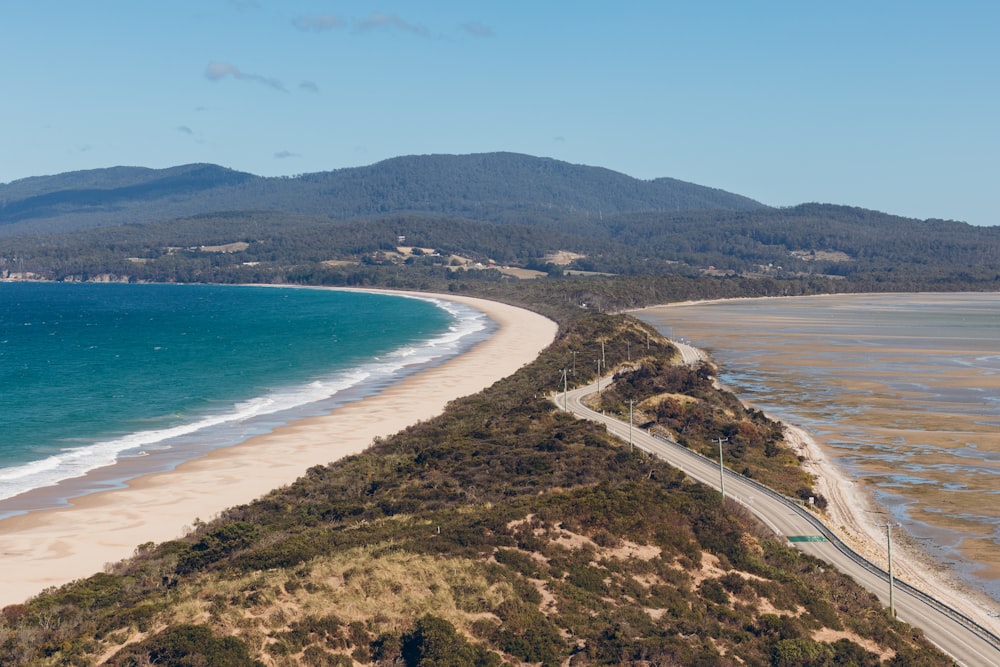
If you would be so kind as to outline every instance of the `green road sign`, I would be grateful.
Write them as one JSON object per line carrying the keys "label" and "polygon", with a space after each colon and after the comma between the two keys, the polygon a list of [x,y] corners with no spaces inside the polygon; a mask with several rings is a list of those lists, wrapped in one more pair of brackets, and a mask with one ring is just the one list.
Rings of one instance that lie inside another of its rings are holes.
{"label": "green road sign", "polygon": [[827,538],[821,535],[798,535],[796,536],[787,536],[787,540],[790,542],[826,542]]}

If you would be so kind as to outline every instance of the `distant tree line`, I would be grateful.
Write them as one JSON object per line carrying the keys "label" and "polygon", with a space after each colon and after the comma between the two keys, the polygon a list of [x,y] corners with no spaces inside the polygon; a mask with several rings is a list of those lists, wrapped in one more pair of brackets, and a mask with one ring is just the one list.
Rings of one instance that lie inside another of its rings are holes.
{"label": "distant tree line", "polygon": [[[259,212],[218,213],[164,222],[101,228],[69,233],[13,236],[0,239],[0,276],[29,273],[47,280],[80,280],[108,274],[126,280],[168,282],[283,282],[384,286],[432,284],[439,288],[461,283],[468,285],[506,280],[493,271],[467,271],[449,258],[454,254],[483,265],[532,267],[546,271],[553,280],[575,271],[609,274],[630,279],[643,288],[630,300],[642,302],[652,283],[674,277],[726,277],[757,282],[741,283],[749,293],[790,294],[830,291],[1000,290],[1000,228],[979,228],[959,223],[914,221],[857,209],[809,205],[790,209],[756,211],[608,216],[601,225],[502,223],[411,215],[344,221],[285,213]],[[429,248],[437,252],[409,258],[403,267],[390,258],[399,244]],[[556,251],[569,251],[581,256],[568,265],[554,266],[547,257]],[[204,249],[238,242],[246,244],[232,253]]]}

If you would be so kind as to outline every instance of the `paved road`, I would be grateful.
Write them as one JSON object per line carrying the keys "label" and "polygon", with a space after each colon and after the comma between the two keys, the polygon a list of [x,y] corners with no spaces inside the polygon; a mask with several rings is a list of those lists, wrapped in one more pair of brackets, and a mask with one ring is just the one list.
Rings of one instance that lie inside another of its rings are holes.
{"label": "paved road", "polygon": [[[851,576],[888,606],[889,600],[888,575],[848,548],[806,509],[751,481],[727,470],[724,484],[726,497],[742,504],[780,536],[819,541],[799,541],[789,542],[804,552],[822,559]],[[1000,666],[1000,639],[944,605],[896,580],[894,588],[894,604],[898,618],[922,630],[926,637],[960,664],[970,667]],[[611,434],[665,460],[698,481],[719,490],[721,478],[718,462],[707,459],[677,444],[654,436],[636,427],[630,428],[627,422],[595,412],[582,403],[582,397],[597,391],[598,385],[594,384],[554,395],[553,400],[561,408],[567,409],[577,416],[604,423]],[[612,378],[602,378],[601,386],[606,387]]]}

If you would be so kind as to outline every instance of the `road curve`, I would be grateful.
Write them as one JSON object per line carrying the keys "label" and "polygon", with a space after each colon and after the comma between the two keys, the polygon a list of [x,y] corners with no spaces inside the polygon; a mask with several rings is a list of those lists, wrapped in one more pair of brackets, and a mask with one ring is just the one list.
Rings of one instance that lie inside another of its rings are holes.
{"label": "road curve", "polygon": [[[727,469],[724,474],[725,497],[743,505],[779,536],[818,541],[789,542],[804,552],[824,560],[853,578],[887,605],[889,600],[888,574],[858,554],[841,541],[807,509],[759,484]],[[897,618],[921,629],[926,637],[960,664],[969,667],[1000,666],[1000,639],[968,618],[910,586],[896,580],[893,595]],[[583,397],[598,391],[598,383],[552,395],[555,404],[581,418],[603,423],[611,434],[642,450],[657,456],[696,480],[718,490],[722,481],[719,464],[676,443],[651,434],[616,418],[596,412],[583,404]],[[613,378],[605,376],[599,383],[605,388]]]}

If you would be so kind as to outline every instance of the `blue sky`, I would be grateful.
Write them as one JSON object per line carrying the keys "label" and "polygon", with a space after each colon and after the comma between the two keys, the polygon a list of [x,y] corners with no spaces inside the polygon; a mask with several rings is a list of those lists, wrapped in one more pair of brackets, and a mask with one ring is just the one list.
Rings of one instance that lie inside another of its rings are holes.
{"label": "blue sky", "polygon": [[364,165],[398,155],[511,151],[609,168],[642,179],[666,176],[739,193],[777,207],[815,201],[865,207],[911,217],[955,219],[982,225],[1000,225],[1000,2],[899,0],[699,0],[535,2],[469,0],[377,3],[343,0],[5,0],[0,7],[0,183],[37,175],[120,165],[158,167],[205,161],[261,175],[288,175]]}

